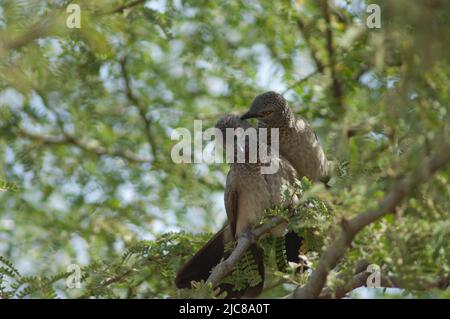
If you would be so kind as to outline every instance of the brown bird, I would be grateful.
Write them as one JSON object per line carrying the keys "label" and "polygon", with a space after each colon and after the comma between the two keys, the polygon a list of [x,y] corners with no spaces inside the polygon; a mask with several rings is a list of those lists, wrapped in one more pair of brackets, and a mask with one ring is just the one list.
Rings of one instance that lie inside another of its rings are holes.
{"label": "brown bird", "polygon": [[257,96],[253,101],[248,112],[241,117],[241,119],[257,118],[259,121],[258,126],[262,128],[279,128],[279,148],[280,154],[286,158],[293,166],[296,170],[300,179],[304,176],[308,177],[312,181],[327,180],[333,163],[327,160],[321,145],[315,133],[308,122],[301,117],[295,115],[289,107],[285,98],[281,95],[273,91],[269,91]]}
{"label": "brown bird", "polygon": [[[252,128],[250,124],[233,115],[228,115],[219,120],[216,126],[222,133],[223,138],[222,145],[226,148],[231,142],[233,162],[230,166],[230,170],[227,176],[224,199],[228,220],[228,224],[217,233],[210,241],[181,268],[177,275],[176,284],[179,288],[189,288],[192,280],[206,280],[212,268],[218,264],[222,259],[227,257],[225,250],[227,243],[235,241],[241,233],[253,227],[263,215],[266,209],[282,204],[282,188],[294,182],[297,176],[295,170],[289,162],[283,158],[272,154],[266,149],[270,163],[278,165],[279,169],[273,174],[262,174],[261,167],[269,165],[265,160],[265,165],[258,157],[255,163],[249,162],[249,140],[245,139],[245,163],[237,162],[238,153],[243,150],[238,147],[237,137],[235,134],[233,142],[226,139],[226,128],[235,129],[239,128],[246,129]],[[227,291],[230,297],[255,297],[261,293],[264,283],[264,271],[263,254],[260,248],[255,244],[248,249],[256,263],[261,280],[255,287],[248,287],[242,291],[233,291],[229,285],[218,286],[223,290]],[[286,248],[288,256],[292,256],[290,261],[298,262],[298,249],[301,243],[301,239],[291,234],[289,238],[292,245]],[[286,225],[282,225],[271,231],[273,235],[280,236],[284,235]],[[268,147],[262,144],[257,147]]]}

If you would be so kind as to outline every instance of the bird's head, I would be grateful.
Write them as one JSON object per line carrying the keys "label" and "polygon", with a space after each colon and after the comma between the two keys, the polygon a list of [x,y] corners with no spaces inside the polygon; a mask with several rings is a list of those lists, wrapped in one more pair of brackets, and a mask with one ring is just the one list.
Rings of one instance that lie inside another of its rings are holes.
{"label": "bird's head", "polygon": [[[247,121],[243,120],[237,115],[227,115],[223,117],[216,123],[215,128],[219,130],[222,134],[222,141],[219,141],[223,148],[230,147],[233,149],[235,154],[241,152],[248,153],[249,143],[258,141],[251,141],[246,134],[246,130],[253,128]],[[231,129],[234,130],[229,132],[234,134],[231,139],[227,138],[227,129]]]}
{"label": "bird's head", "polygon": [[236,115],[230,114],[228,114],[219,119],[215,126],[218,129],[223,133],[221,134],[225,134],[227,128],[237,129],[238,128],[246,129],[251,127],[251,126],[248,122]]}
{"label": "bird's head", "polygon": [[285,115],[289,112],[289,110],[286,99],[282,95],[272,91],[270,91],[259,95],[254,99],[247,113],[240,117],[243,120],[252,118],[256,118],[263,121],[267,124],[276,123],[282,120]]}

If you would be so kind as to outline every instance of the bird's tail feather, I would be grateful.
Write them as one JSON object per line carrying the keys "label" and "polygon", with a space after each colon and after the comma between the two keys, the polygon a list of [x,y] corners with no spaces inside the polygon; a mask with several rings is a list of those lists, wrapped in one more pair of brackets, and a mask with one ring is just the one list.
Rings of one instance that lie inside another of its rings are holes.
{"label": "bird's tail feather", "polygon": [[284,237],[285,246],[286,252],[286,258],[288,262],[300,263],[300,257],[299,257],[301,245],[303,244],[304,240],[303,238],[298,235],[293,231],[289,231]]}
{"label": "bird's tail feather", "polygon": [[303,265],[298,270],[304,271],[307,268],[304,262],[300,257],[300,252],[304,239],[298,235],[294,231],[290,231],[282,237],[275,237],[274,239],[275,255],[276,263],[278,270],[282,272],[286,272],[288,267],[288,263],[291,262]]}
{"label": "bird's tail feather", "polygon": [[213,267],[215,267],[221,260],[224,255],[225,249],[226,232],[228,228],[224,227],[217,233],[192,257],[188,261],[177,273],[175,280],[175,283],[178,288],[191,288],[191,282],[196,281],[207,280]]}
{"label": "bird's tail feather", "polygon": [[[225,248],[226,243],[230,240],[228,227],[224,227],[199,250],[178,272],[176,276],[175,283],[178,288],[191,288],[191,282],[196,281],[207,280],[213,267],[217,266],[223,258],[228,257]],[[227,292],[226,298],[241,298],[244,296],[250,298],[256,297],[261,293],[264,283],[264,258],[262,249],[254,244],[247,249],[250,253],[252,261],[256,266],[259,275],[261,279],[257,285],[253,286],[248,285],[247,287],[241,290],[235,290],[233,284],[227,283],[223,283],[218,286],[221,292]]]}

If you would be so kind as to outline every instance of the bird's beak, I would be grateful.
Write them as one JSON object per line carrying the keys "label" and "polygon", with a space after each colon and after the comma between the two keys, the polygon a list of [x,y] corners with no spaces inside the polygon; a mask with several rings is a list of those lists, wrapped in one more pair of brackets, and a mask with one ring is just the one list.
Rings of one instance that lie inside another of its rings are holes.
{"label": "bird's beak", "polygon": [[240,119],[243,120],[249,119],[251,118],[255,118],[259,116],[251,111],[248,111],[248,112],[243,115],[242,115]]}

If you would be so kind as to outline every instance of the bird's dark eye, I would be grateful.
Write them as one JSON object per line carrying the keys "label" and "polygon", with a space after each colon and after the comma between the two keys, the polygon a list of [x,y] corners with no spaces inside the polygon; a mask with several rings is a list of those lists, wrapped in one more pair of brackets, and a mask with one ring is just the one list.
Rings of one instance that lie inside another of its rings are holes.
{"label": "bird's dark eye", "polygon": [[272,111],[266,111],[262,112],[262,115],[266,117],[267,116],[268,116],[274,112]]}

